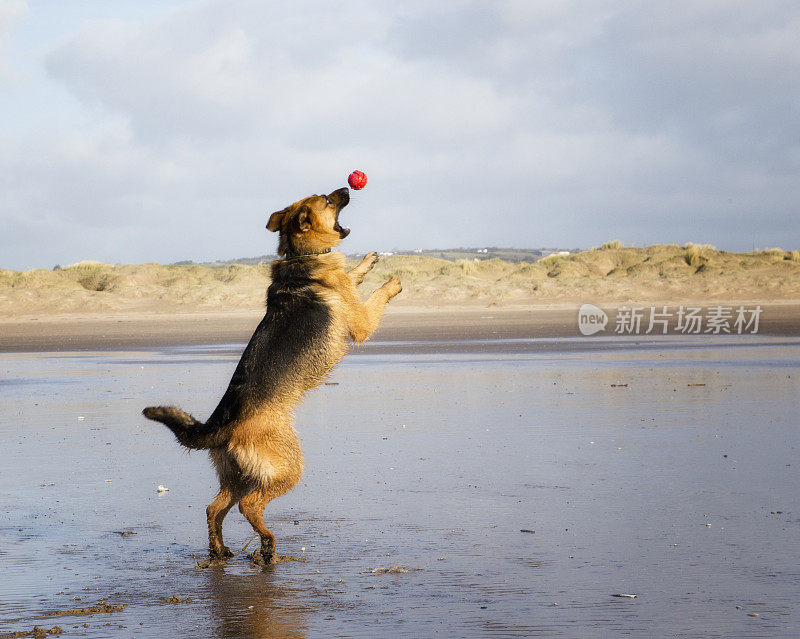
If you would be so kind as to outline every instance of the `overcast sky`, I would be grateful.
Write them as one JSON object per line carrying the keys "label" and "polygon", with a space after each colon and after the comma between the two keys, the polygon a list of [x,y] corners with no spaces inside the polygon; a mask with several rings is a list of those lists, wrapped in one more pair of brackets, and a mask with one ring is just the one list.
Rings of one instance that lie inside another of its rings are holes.
{"label": "overcast sky", "polygon": [[189,3],[158,0],[0,0],[0,267],[18,269],[66,264],[85,259],[126,263],[227,258],[274,253],[276,237],[264,229],[268,214],[306,195],[338,189],[353,169],[365,170],[370,181],[341,216],[353,232],[342,247],[346,252],[463,246],[590,247],[615,238],[634,245],[695,241],[734,251],[768,247],[800,248],[800,3],[765,0],[609,1],[316,1],[210,0]]}

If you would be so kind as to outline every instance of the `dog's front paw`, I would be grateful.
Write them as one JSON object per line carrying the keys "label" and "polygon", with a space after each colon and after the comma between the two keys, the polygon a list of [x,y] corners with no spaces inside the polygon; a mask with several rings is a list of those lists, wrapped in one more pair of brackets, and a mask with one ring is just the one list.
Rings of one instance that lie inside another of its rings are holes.
{"label": "dog's front paw", "polygon": [[399,279],[396,277],[392,277],[381,287],[388,295],[389,300],[399,294],[402,290],[402,286]]}
{"label": "dog's front paw", "polygon": [[379,259],[378,252],[373,251],[366,254],[362,260],[361,265],[365,268],[365,272],[370,270],[376,264]]}

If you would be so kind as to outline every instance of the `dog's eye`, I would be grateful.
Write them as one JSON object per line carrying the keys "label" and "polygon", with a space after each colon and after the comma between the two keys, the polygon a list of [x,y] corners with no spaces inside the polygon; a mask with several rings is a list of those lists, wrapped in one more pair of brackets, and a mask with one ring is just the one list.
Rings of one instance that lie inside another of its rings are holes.
{"label": "dog's eye", "polygon": [[332,202],[328,196],[325,196],[326,204],[326,205],[330,206],[332,203]]}

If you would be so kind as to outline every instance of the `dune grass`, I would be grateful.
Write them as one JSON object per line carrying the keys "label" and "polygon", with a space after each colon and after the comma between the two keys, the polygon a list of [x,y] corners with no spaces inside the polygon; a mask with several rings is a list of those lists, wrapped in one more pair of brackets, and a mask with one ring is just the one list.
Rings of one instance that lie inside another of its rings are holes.
{"label": "dune grass", "polygon": [[[727,253],[707,244],[655,245],[643,248],[624,247],[616,240],[592,250],[566,255],[552,255],[539,261],[514,263],[497,259],[449,261],[425,256],[384,256],[364,281],[364,295],[394,274],[401,278],[405,290],[392,304],[424,306],[443,304],[513,304],[603,301],[735,300],[800,299],[800,252],[770,249],[746,253]],[[233,265],[221,269],[195,265],[117,265],[83,262],[62,268],[21,271],[0,270],[0,316],[55,313],[128,312],[182,312],[248,310],[262,309],[269,276],[269,264],[253,266]]]}
{"label": "dune grass", "polygon": [[711,262],[712,258],[717,252],[715,247],[707,244],[703,245],[688,243],[684,247],[684,259],[689,266],[695,269],[701,269]]}

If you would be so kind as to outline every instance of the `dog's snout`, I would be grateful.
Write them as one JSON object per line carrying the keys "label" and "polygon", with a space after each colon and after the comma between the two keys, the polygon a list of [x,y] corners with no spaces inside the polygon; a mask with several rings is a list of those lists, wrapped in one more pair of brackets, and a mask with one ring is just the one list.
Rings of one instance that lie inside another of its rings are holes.
{"label": "dog's snout", "polygon": [[331,195],[333,199],[335,199],[339,207],[341,208],[345,206],[349,203],[350,199],[349,190],[346,186],[335,191]]}

